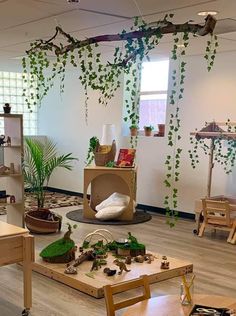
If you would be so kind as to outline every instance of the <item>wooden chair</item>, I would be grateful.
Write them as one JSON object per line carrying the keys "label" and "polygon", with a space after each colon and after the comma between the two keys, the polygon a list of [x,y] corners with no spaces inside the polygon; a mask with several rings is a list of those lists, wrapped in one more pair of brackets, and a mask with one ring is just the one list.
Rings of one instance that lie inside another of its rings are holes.
{"label": "wooden chair", "polygon": [[[104,293],[106,304],[107,312],[107,316],[115,316],[115,311],[135,304],[140,301],[151,298],[150,291],[150,289],[147,275],[144,275],[137,279],[112,285],[108,285],[104,286]],[[113,299],[113,294],[114,294],[133,289],[134,289],[139,287],[143,287],[143,293],[144,294],[133,297],[132,298],[115,303]]]}
{"label": "wooden chair", "polygon": [[229,202],[227,201],[221,201],[206,199],[202,199],[203,215],[204,218],[200,228],[198,236],[202,237],[204,233],[206,227],[209,227],[215,229],[228,231],[230,232],[228,237],[227,242],[231,242],[232,239],[234,234],[235,229],[234,226],[234,222],[235,220],[230,217],[230,209]]}

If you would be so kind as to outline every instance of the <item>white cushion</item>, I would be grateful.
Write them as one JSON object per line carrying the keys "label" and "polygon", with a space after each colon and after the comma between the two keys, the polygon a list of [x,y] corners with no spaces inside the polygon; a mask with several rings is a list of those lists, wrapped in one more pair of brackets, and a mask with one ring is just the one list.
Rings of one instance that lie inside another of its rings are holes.
{"label": "white cushion", "polygon": [[96,218],[100,220],[108,220],[115,219],[120,216],[123,212],[125,210],[126,206],[108,206],[98,211],[95,215]]}
{"label": "white cushion", "polygon": [[129,204],[130,198],[129,196],[116,192],[112,193],[107,199],[103,201],[94,208],[96,209],[94,210],[99,211],[104,208],[110,206],[126,206]]}

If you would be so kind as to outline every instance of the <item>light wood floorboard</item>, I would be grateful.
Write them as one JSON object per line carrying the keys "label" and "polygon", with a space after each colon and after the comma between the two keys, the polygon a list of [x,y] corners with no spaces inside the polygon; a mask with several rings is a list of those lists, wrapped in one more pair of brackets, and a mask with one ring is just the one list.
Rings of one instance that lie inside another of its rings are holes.
{"label": "light wood floorboard", "polygon": [[[208,229],[202,238],[195,236],[192,232],[195,226],[195,222],[188,220],[179,220],[176,226],[171,229],[165,223],[165,217],[157,215],[153,215],[153,219],[146,223],[136,225],[122,226],[104,226],[111,231],[115,238],[120,237],[126,237],[129,230],[137,237],[139,241],[147,245],[147,249],[151,251],[190,261],[194,263],[194,271],[196,275],[194,292],[221,295],[226,295],[236,297],[236,246],[226,243],[227,232],[221,232],[211,233]],[[96,299],[38,274],[33,272],[33,307],[31,313],[32,316],[96,316],[106,315],[104,299]],[[21,315],[22,307],[22,275],[21,268],[15,264],[11,266],[1,267],[0,272],[0,316],[14,316]],[[151,285],[151,290],[152,296],[171,294],[179,294],[180,282],[180,277]],[[78,223],[78,227],[73,235],[76,242],[82,242],[83,237],[88,233],[103,226],[100,226]],[[40,249],[45,246],[50,242],[60,237],[61,234],[42,236],[36,236],[36,248]],[[65,215],[69,208],[60,208],[58,212]],[[65,231],[66,222],[71,222],[65,218],[63,224],[63,231]],[[0,216],[0,220],[4,220],[4,216]]]}

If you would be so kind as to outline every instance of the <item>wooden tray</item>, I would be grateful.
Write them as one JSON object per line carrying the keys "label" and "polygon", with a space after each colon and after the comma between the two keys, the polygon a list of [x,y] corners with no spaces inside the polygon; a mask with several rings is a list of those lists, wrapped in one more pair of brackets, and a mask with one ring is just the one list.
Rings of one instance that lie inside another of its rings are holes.
{"label": "wooden tray", "polygon": [[[167,258],[170,263],[170,270],[161,270],[160,267],[162,259],[162,255],[158,254],[154,254],[157,258],[150,265],[146,262],[142,263],[134,263],[126,266],[132,271],[128,272],[123,272],[121,276],[117,274],[111,277],[109,277],[103,273],[103,269],[105,266],[100,269],[92,273],[94,277],[93,279],[85,274],[91,271],[90,270],[92,262],[83,262],[78,268],[78,275],[72,275],[64,274],[65,264],[55,264],[44,262],[37,254],[33,266],[33,270],[46,276],[92,296],[96,298],[101,298],[104,296],[103,287],[108,284],[114,284],[130,280],[137,278],[141,275],[148,274],[150,283],[154,283],[182,275],[193,271],[193,264],[188,262],[169,257]],[[115,257],[109,254],[107,260],[108,264],[106,266],[112,269],[118,269],[118,267],[113,264]]]}

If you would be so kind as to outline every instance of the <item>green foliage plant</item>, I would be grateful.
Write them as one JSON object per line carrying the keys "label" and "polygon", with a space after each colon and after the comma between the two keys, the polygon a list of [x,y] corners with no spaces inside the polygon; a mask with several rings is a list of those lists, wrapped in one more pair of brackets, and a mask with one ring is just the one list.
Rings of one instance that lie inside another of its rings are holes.
{"label": "green foliage plant", "polygon": [[136,124],[131,124],[133,125],[130,125],[129,129],[138,129],[140,127]]}
{"label": "green foliage plant", "polygon": [[147,126],[144,126],[144,130],[146,130],[150,131],[154,130],[154,127],[151,125]]}
{"label": "green foliage plant", "polygon": [[96,149],[99,145],[99,140],[96,136],[92,136],[94,137],[91,137],[89,141],[89,145],[86,159],[86,165],[90,165],[93,161],[95,156],[94,157],[94,153]]}
{"label": "green foliage plant", "polygon": [[51,176],[55,169],[59,168],[63,168],[68,170],[72,170],[72,164],[77,158],[72,157],[72,153],[61,155],[57,155],[56,145],[53,141],[49,140],[42,141],[31,138],[25,138],[24,154],[23,165],[24,181],[27,189],[34,194],[37,200],[37,204],[39,208],[43,208],[45,199],[45,187],[47,187]]}

